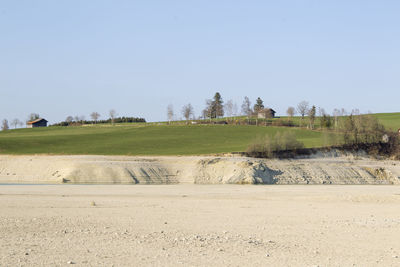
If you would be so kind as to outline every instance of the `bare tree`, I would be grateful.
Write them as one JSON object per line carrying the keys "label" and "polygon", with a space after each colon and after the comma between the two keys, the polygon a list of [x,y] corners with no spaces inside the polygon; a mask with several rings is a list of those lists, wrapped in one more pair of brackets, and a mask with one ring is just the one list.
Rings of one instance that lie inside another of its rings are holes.
{"label": "bare tree", "polygon": [[[83,115],[81,116],[77,115],[73,117],[73,119],[76,123],[80,123],[83,124],[84,119],[85,121],[85,116]],[[66,118],[69,119],[69,117]]]}
{"label": "bare tree", "polygon": [[327,114],[325,111],[325,109],[321,107],[318,107],[318,116],[320,116],[320,117]]}
{"label": "bare tree", "polygon": [[310,129],[314,129],[314,125],[316,113],[316,107],[314,106],[313,105],[311,109],[310,109],[308,113],[309,119],[309,125]]}
{"label": "bare tree", "polygon": [[324,108],[319,107],[318,110],[319,115],[320,127],[321,129],[325,127],[325,128],[329,129],[331,127],[332,123],[331,117],[330,115],[326,113]]}
{"label": "bare tree", "polygon": [[355,116],[360,115],[361,115],[360,110],[356,108],[357,109],[352,109],[352,110],[351,114],[353,115],[357,115]]}
{"label": "bare tree", "polygon": [[9,128],[8,124],[8,120],[6,119],[5,118],[2,122],[2,127],[0,128],[4,131],[8,130]]}
{"label": "bare tree", "polygon": [[28,117],[27,121],[30,122],[28,121],[33,121],[40,118],[40,115],[36,113],[32,113],[28,115]]}
{"label": "bare tree", "polygon": [[303,101],[298,104],[297,109],[298,112],[301,116],[301,126],[302,124],[304,119],[305,113],[306,115],[309,111],[309,103],[307,101]]}
{"label": "bare tree", "polygon": [[115,118],[117,115],[116,111],[113,109],[112,108],[109,112],[109,114],[111,121],[112,125],[114,125],[115,119]]}
{"label": "bare tree", "polygon": [[298,104],[297,109],[298,113],[302,116],[302,120],[304,118],[305,114],[307,114],[309,110],[309,103],[307,101],[303,101]]}
{"label": "bare tree", "polygon": [[233,110],[233,116],[237,116],[238,114],[238,106],[235,102],[233,105],[232,112]]}
{"label": "bare tree", "polygon": [[182,114],[187,121],[189,120],[191,116],[194,116],[194,113],[192,105],[190,103],[188,104],[187,105],[183,106],[182,110]]}
{"label": "bare tree", "polygon": [[167,115],[169,123],[170,124],[173,119],[174,115],[173,105],[171,104],[170,103],[167,107]]}
{"label": "bare tree", "polygon": [[295,115],[296,111],[294,107],[290,106],[290,108],[289,106],[286,112],[288,116],[290,119]]}
{"label": "bare tree", "polygon": [[227,116],[228,117],[232,117],[233,113],[233,107],[234,105],[232,100],[228,100],[224,106],[225,112]]}
{"label": "bare tree", "polygon": [[96,125],[97,123],[98,118],[99,120],[100,114],[97,112],[92,112],[90,115],[91,119],[95,121]]}
{"label": "bare tree", "polygon": [[202,113],[201,118],[204,119],[208,118],[209,116],[208,115],[208,111],[206,108],[202,110]]}
{"label": "bare tree", "polygon": [[336,130],[338,127],[338,117],[343,115],[341,115],[341,111],[340,110],[335,108],[333,111],[334,121],[334,126]]}
{"label": "bare tree", "polygon": [[11,123],[11,124],[14,128],[15,130],[16,128],[16,127],[20,125],[21,123],[21,121],[20,120],[16,118],[17,119],[14,119]]}
{"label": "bare tree", "polygon": [[252,113],[251,104],[251,103],[248,97],[246,96],[245,96],[242,104],[241,107],[242,114],[247,116],[250,117]]}
{"label": "bare tree", "polygon": [[210,123],[211,122],[213,111],[213,101],[211,99],[207,99],[206,102],[206,106],[204,110],[203,109],[202,113],[205,119],[208,118],[210,119]]}
{"label": "bare tree", "polygon": [[66,116],[68,117],[64,120],[69,124],[72,123],[74,120],[75,119],[71,116]]}

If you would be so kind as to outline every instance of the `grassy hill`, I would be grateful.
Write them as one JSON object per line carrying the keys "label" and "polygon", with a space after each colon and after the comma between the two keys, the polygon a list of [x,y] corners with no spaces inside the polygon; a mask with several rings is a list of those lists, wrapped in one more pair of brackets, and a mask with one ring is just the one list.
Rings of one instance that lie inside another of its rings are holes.
{"label": "grassy hill", "polygon": [[278,131],[294,131],[298,139],[304,143],[306,147],[315,147],[324,145],[325,135],[321,132],[295,128],[275,127],[238,126],[228,125],[188,125],[182,126],[148,125],[144,124],[138,125],[132,125],[65,127],[54,127],[30,129],[22,129],[0,132],[0,154],[90,154],[113,155],[191,155],[243,151],[256,137],[274,134]]}
{"label": "grassy hill", "polygon": [[380,122],[388,129],[396,130],[400,129],[400,113],[379,113],[375,114],[372,114],[377,117]]}
{"label": "grassy hill", "polygon": [[[400,127],[400,113],[377,113],[371,115],[374,116],[388,129],[397,131]],[[303,121],[302,121],[300,116],[293,116],[290,120],[293,125],[297,127],[301,126],[303,127],[307,126],[308,122],[308,117],[306,116]],[[286,122],[290,119],[286,116],[281,116],[271,119],[267,119],[268,123],[279,125],[278,121]],[[237,117],[213,119],[213,121],[224,121],[247,120],[246,116],[237,116]],[[320,128],[320,122],[319,117],[316,117],[315,124],[316,129]],[[265,119],[259,119],[258,121],[260,125],[265,125]],[[180,124],[184,123],[184,121],[177,121],[172,124]],[[255,125],[255,117],[250,119]],[[346,117],[339,117],[339,121],[344,119]],[[332,118],[332,124],[333,122],[333,116]],[[167,122],[161,122],[166,123]]]}
{"label": "grassy hill", "polygon": [[[295,133],[296,137],[308,147],[317,147],[331,144],[335,138],[333,133],[326,133],[299,128],[250,126],[244,125],[183,125],[179,125],[157,125],[157,123],[143,123],[112,125],[92,125],[72,127],[53,127],[29,129],[20,129],[0,132],[0,154],[89,154],[112,155],[189,155],[208,154],[245,151],[249,144],[258,137],[268,135],[273,135],[277,132],[291,131]],[[400,128],[400,113],[383,113],[374,115],[388,128],[395,129]],[[300,121],[300,117],[294,117],[296,124]],[[288,120],[283,117],[273,120]],[[318,118],[315,125],[318,129]]]}

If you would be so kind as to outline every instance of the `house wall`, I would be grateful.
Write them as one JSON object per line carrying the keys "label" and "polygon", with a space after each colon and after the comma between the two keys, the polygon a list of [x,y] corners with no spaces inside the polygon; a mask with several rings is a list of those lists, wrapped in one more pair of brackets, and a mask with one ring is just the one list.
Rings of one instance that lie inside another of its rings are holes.
{"label": "house wall", "polygon": [[[258,118],[266,119],[267,117],[267,112],[259,112],[258,114]],[[275,116],[273,112],[269,112],[269,114],[268,114],[270,118],[274,118]]]}
{"label": "house wall", "polygon": [[40,127],[47,127],[47,122],[43,120],[38,122],[37,122],[33,124],[32,124],[31,128]]}
{"label": "house wall", "polygon": [[258,113],[258,118],[266,119],[264,118],[266,118],[265,113]]}

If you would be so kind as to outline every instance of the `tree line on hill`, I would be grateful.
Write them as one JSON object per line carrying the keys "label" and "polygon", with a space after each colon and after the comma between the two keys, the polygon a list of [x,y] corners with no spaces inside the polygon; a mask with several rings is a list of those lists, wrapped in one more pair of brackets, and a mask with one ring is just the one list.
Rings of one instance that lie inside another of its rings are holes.
{"label": "tree line on hill", "polygon": [[[9,123],[7,119],[3,119],[1,123],[1,130],[5,131],[11,129],[11,127],[15,129],[18,127],[23,127],[25,123],[17,118],[15,118]],[[27,119],[26,122],[32,121],[37,119],[40,118],[38,113],[32,113],[30,114],[29,114]]]}
{"label": "tree line on hill", "polygon": [[[205,104],[205,108],[202,110],[201,115],[196,118],[194,111],[193,106],[189,103],[183,106],[181,110],[181,114],[186,121],[193,120],[205,120],[209,119],[211,123],[212,119],[224,118],[222,117],[226,116],[228,118],[240,116],[245,116],[249,117],[257,115],[264,107],[263,101],[259,96],[256,100],[256,102],[253,107],[250,100],[246,95],[244,98],[243,102],[241,106],[241,110],[239,113],[238,105],[231,100],[228,100],[225,104],[220,93],[216,92],[212,99],[206,99]],[[172,122],[175,118],[177,114],[175,113],[173,105],[169,104],[167,107],[167,117],[169,122]]]}
{"label": "tree line on hill", "polygon": [[[214,119],[219,119],[225,117],[226,123],[243,124],[253,124],[258,125],[259,118],[258,114],[264,110],[274,111],[270,107],[266,107],[263,100],[259,97],[255,100],[255,104],[253,106],[248,96],[245,96],[239,110],[238,105],[231,100],[228,100],[225,104],[220,93],[217,91],[212,99],[206,99],[205,103],[205,107],[202,111],[200,116],[196,117],[195,115],[193,106],[189,103],[181,108],[181,114],[186,121],[194,120],[212,123],[219,121]],[[314,129],[317,116],[317,109],[314,104],[310,109],[308,101],[301,101],[296,108],[292,106],[288,107],[286,113],[288,117],[286,120],[280,120],[270,121],[274,113],[270,112],[265,112],[262,120],[264,125],[287,126],[296,126],[293,121],[293,117],[298,113],[301,117],[299,127],[307,126],[309,128]],[[318,108],[319,125],[323,128],[331,128],[333,125],[337,125],[338,117],[346,114],[343,108],[342,110],[335,109],[332,117],[322,108]],[[177,115],[172,104],[167,106],[167,114],[168,122],[171,123]],[[245,119],[239,117],[245,117]]]}
{"label": "tree line on hill", "polygon": [[117,117],[117,112],[113,109],[111,109],[108,114],[109,118],[101,120],[98,119],[102,116],[97,112],[92,112],[90,115],[91,120],[87,120],[86,121],[85,116],[69,116],[63,121],[52,125],[55,126],[76,126],[86,124],[110,124],[114,125],[116,123],[143,123],[147,121],[143,118],[137,117],[127,117],[123,116],[121,117]]}
{"label": "tree line on hill", "polygon": [[[143,118],[137,117],[127,117],[123,116],[121,117],[117,117],[117,112],[113,109],[109,111],[109,118],[101,120],[98,119],[102,116],[97,112],[92,112],[90,115],[91,120],[86,120],[84,116],[68,116],[65,120],[58,123],[53,124],[52,126],[76,126],[86,124],[104,124],[127,123],[143,123],[147,121]],[[0,126],[1,130],[5,131],[13,128],[22,127],[28,122],[33,121],[40,118],[40,115],[37,113],[30,113],[27,118],[25,123],[18,119],[12,120],[10,124],[7,119],[3,119]]]}
{"label": "tree line on hill", "polygon": [[[199,123],[213,123],[224,122],[224,124],[246,124],[282,126],[291,126],[306,127],[311,130],[318,129],[324,129],[338,134],[336,135],[330,135],[341,140],[330,140],[329,143],[339,146],[356,149],[361,148],[371,154],[382,153],[400,158],[400,139],[399,134],[387,129],[380,123],[376,117],[370,114],[361,114],[356,108],[349,113],[343,109],[334,109],[332,115],[328,114],[325,109],[314,105],[310,106],[309,102],[305,101],[298,103],[296,107],[290,106],[286,109],[287,119],[281,118],[274,120],[267,116],[262,122],[262,124],[258,124],[258,113],[265,109],[264,103],[260,96],[257,98],[253,107],[248,96],[244,96],[240,114],[238,111],[238,106],[230,99],[225,105],[220,93],[216,92],[213,98],[206,100],[206,104],[201,116],[195,118],[193,108],[190,103],[182,107],[181,112],[186,121],[193,120]],[[259,138],[253,143],[249,145],[248,152],[260,153],[269,156],[273,155],[276,151],[301,149],[304,145],[296,139],[295,135],[286,133],[278,134],[272,137]],[[167,115],[169,123],[173,120],[175,114],[171,103],[167,108]],[[298,113],[297,124],[295,124],[294,116]],[[244,116],[245,118],[235,119],[236,116]],[[225,116],[224,120],[212,120],[224,117]]]}
{"label": "tree line on hill", "polygon": [[[354,110],[349,114],[343,109],[341,110],[335,109],[333,117],[325,113],[323,109],[319,111],[320,129],[327,129],[328,131],[336,134],[327,136],[326,142],[329,143],[329,149],[336,149],[350,151],[357,151],[362,150],[370,155],[375,156],[379,155],[396,159],[400,159],[400,134],[384,127],[374,115],[370,114],[360,114],[359,110]],[[247,153],[252,156],[275,157],[285,155],[295,156],[304,153],[310,153],[310,149],[303,149],[304,144],[298,140],[294,134],[282,133],[278,133],[274,136],[267,136],[255,140],[247,147]],[[304,115],[308,113],[308,128],[313,130],[316,117],[316,110],[315,106],[305,112],[302,108],[307,105],[301,102],[301,110],[304,111]],[[302,115],[301,123],[306,119]]]}

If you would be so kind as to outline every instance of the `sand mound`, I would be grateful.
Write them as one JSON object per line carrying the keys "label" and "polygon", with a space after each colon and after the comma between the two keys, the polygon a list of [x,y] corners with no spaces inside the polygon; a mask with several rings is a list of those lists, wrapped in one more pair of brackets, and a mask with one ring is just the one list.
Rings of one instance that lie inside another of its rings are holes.
{"label": "sand mound", "polygon": [[184,183],[207,184],[400,184],[400,163],[396,161],[381,161],[364,158],[358,159],[343,156],[288,160],[268,160],[239,157],[134,157],[112,156],[0,156],[0,183],[85,183],[140,184],[171,184]]}

